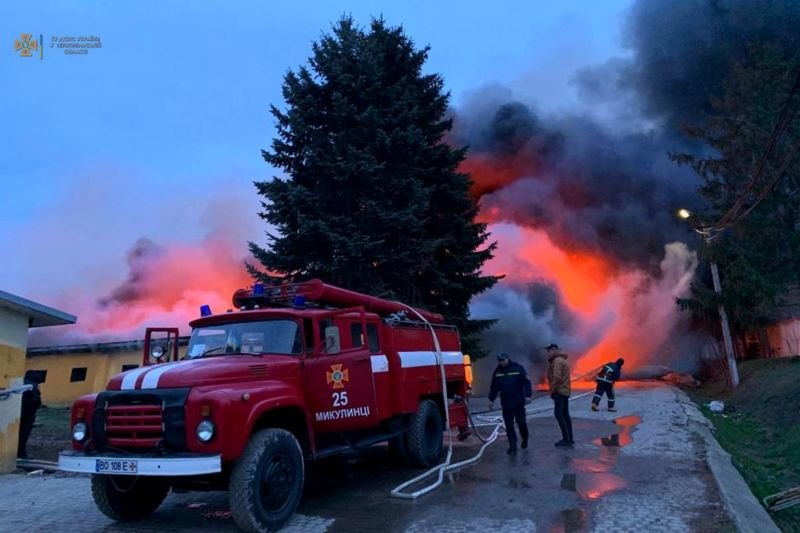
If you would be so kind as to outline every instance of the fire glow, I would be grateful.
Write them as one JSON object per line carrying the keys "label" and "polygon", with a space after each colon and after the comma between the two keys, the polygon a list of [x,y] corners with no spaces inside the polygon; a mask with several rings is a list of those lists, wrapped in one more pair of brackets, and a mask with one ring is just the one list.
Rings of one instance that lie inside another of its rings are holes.
{"label": "fire glow", "polygon": [[64,305],[80,316],[77,325],[42,331],[32,338],[32,344],[39,345],[138,340],[143,337],[144,328],[151,326],[179,327],[181,335],[188,335],[188,322],[198,316],[200,305],[207,304],[218,314],[231,307],[231,296],[236,289],[249,285],[252,281],[244,266],[243,244],[228,243],[217,235],[211,235],[198,245],[183,244],[161,247],[147,240],[139,240],[128,253],[128,278],[102,298],[82,292],[63,295]]}

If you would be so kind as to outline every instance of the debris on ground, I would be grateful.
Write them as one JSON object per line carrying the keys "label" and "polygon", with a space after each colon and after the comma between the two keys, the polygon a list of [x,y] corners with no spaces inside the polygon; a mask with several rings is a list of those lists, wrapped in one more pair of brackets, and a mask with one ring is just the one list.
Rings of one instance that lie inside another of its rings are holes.
{"label": "debris on ground", "polygon": [[724,402],[720,401],[711,401],[708,405],[709,409],[713,412],[717,413],[721,413],[725,410],[725,406]]}
{"label": "debris on ground", "polygon": [[779,511],[800,504],[800,486],[791,489],[767,496],[762,500],[769,511]]}
{"label": "debris on ground", "polygon": [[635,380],[658,380],[668,382],[676,385],[695,388],[702,386],[700,382],[690,374],[676,372],[667,367],[656,365],[644,365],[637,368],[631,372],[625,372],[625,378]]}
{"label": "debris on ground", "polygon": [[662,381],[663,380],[677,385],[689,387],[697,388],[701,386],[701,382],[692,376],[688,374],[684,374],[675,372],[671,372],[661,377]]}
{"label": "debris on ground", "polygon": [[35,470],[28,472],[27,476],[41,476],[44,474],[44,470],[42,469],[39,469]]}

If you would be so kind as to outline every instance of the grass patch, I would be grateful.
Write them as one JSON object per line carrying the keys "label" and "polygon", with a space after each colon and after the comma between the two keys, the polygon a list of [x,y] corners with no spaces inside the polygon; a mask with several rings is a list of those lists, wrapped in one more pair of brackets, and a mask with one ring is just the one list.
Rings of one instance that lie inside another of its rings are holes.
{"label": "grass patch", "polygon": [[[758,499],[800,485],[800,359],[769,359],[743,362],[739,367],[740,384],[735,391],[724,391],[724,383],[706,383],[699,389],[687,391],[714,426],[716,437],[724,449],[731,454],[734,463]],[[773,520],[785,532],[800,532],[800,506],[772,513]],[[725,415],[713,413],[703,405],[713,399],[725,402]]]}
{"label": "grass patch", "polygon": [[71,449],[70,426],[70,409],[60,407],[40,408],[37,413],[35,424],[28,442],[27,449],[29,457],[33,459],[52,461],[57,461],[59,452]]}

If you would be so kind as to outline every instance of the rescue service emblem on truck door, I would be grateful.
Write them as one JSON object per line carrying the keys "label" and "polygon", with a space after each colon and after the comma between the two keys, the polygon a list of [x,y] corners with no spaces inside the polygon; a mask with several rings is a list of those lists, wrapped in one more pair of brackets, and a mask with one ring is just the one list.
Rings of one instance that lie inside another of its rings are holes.
{"label": "rescue service emblem on truck door", "polygon": [[345,388],[344,382],[349,381],[349,370],[342,368],[343,364],[335,364],[331,366],[331,370],[326,373],[326,380],[328,384],[333,383],[332,389],[340,389]]}

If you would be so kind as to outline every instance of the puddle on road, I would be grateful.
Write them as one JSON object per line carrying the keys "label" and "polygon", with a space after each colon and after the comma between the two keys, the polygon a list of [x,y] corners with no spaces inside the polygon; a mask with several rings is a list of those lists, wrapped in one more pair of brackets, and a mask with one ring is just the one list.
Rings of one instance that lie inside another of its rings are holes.
{"label": "puddle on road", "polygon": [[641,422],[641,417],[637,415],[631,415],[618,418],[613,420],[614,423],[622,428],[622,432],[609,435],[592,441],[595,445],[609,447],[625,447],[633,442],[631,434],[633,428]]}
{"label": "puddle on road", "polygon": [[628,416],[620,417],[613,420],[614,423],[620,426],[627,428],[635,426],[639,424],[642,420],[640,416],[636,415],[630,415]]}
{"label": "puddle on road", "polygon": [[583,499],[591,501],[596,500],[610,493],[618,490],[626,486],[626,481],[619,476],[608,473],[583,473],[579,474],[563,474],[561,482],[561,488],[575,492]]}

